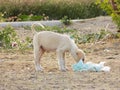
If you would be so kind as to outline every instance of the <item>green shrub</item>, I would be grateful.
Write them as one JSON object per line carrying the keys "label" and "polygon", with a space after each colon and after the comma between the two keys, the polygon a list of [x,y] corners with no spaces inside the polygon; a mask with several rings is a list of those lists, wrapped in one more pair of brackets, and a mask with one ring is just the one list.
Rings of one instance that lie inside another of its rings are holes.
{"label": "green shrub", "polygon": [[5,21],[4,16],[5,15],[0,12],[0,22],[1,22]]}
{"label": "green shrub", "polygon": [[[84,1],[84,3],[79,0],[77,1],[78,0],[74,1],[76,2],[67,0],[66,1],[62,1],[56,2],[58,1],[53,2],[54,0],[50,1],[52,0],[49,0],[45,1],[41,1],[43,2],[38,1],[28,2],[16,2],[10,1],[12,2],[7,1],[9,2],[4,2],[0,3],[0,12],[4,13],[6,18],[13,16],[26,15],[31,15],[31,14],[35,15],[34,19],[41,19],[35,16],[42,16],[44,14],[49,17],[50,20],[55,19],[61,19],[65,16],[66,16],[72,19],[80,19],[95,17],[101,15],[103,15],[103,12],[101,8],[93,2],[89,2],[85,3]],[[28,18],[27,16],[26,18]]]}
{"label": "green shrub", "polygon": [[8,26],[3,29],[5,30],[0,31],[0,39],[1,45],[5,48],[12,48],[12,42],[15,42],[16,40],[16,34],[14,30],[11,26]]}
{"label": "green shrub", "polygon": [[120,30],[120,15],[114,13],[111,15],[113,20],[116,24],[119,30]]}
{"label": "green shrub", "polygon": [[[112,16],[113,21],[116,23],[117,26],[120,31],[120,0],[114,0],[115,3],[117,4],[115,6],[113,6],[114,4],[112,3],[112,0],[103,0],[102,3],[101,0],[97,0],[97,4],[100,5],[100,7],[108,13],[108,15]],[[113,4],[113,5],[112,5]]]}
{"label": "green shrub", "polygon": [[30,49],[32,44],[30,43],[32,43],[32,39],[31,39],[28,37],[27,36],[25,40],[21,40],[17,35],[13,27],[9,26],[6,27],[2,30],[0,32],[0,47],[3,47],[5,49],[11,49],[15,48],[13,49],[18,50],[22,52],[23,52],[28,49]]}
{"label": "green shrub", "polygon": [[64,16],[61,20],[62,23],[66,25],[70,25],[71,23],[70,19],[66,16]]}
{"label": "green shrub", "polygon": [[41,16],[34,15],[30,14],[32,15],[19,15],[18,17],[19,21],[36,21],[41,20],[45,17]]}

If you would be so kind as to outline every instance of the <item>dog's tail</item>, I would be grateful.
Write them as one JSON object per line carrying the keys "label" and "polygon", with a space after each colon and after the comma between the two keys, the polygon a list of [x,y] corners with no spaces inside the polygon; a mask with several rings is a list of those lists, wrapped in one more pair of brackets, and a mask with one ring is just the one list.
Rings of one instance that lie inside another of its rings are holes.
{"label": "dog's tail", "polygon": [[37,33],[34,27],[35,25],[39,25],[40,26],[44,29],[46,28],[40,23],[36,22],[37,23],[33,23],[31,26],[31,29],[33,33]]}

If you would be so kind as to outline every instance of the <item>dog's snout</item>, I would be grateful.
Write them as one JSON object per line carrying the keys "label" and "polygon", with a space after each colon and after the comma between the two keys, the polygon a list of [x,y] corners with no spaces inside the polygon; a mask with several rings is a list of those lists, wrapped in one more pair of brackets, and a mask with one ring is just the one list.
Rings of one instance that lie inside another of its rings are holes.
{"label": "dog's snout", "polygon": [[84,57],[83,60],[82,58],[83,62],[85,61]]}

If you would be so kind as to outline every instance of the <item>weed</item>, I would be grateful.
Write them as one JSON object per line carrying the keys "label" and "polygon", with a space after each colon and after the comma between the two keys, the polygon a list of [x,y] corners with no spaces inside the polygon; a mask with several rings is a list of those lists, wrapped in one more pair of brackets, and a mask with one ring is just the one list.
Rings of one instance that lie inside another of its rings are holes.
{"label": "weed", "polygon": [[115,36],[115,38],[119,38],[120,40],[120,33],[116,33]]}
{"label": "weed", "polygon": [[104,30],[102,30],[98,33],[86,34],[87,35],[80,34],[78,30],[69,29],[65,28],[53,27],[47,27],[44,29],[38,26],[37,26],[34,28],[38,31],[43,31],[48,30],[46,31],[51,31],[64,34],[68,34],[71,38],[72,39],[74,39],[76,43],[79,43],[77,44],[82,43],[87,43],[96,42],[100,40],[105,38],[107,36],[105,35],[111,34],[111,33]]}
{"label": "weed", "polygon": [[79,42],[77,43],[89,43],[96,42],[105,38],[107,36],[105,35],[111,34],[111,33],[104,30],[102,30],[98,33],[94,33],[85,35],[79,35],[82,37],[79,37]]}
{"label": "weed", "polygon": [[22,53],[26,50],[31,48],[32,46],[31,42],[33,41],[28,37],[26,37],[26,39],[21,41],[20,38],[19,39],[13,27],[9,26],[8,26],[6,27],[2,30],[0,32],[0,47],[3,47],[5,49],[13,49],[21,51]]}
{"label": "weed", "polygon": [[5,21],[4,14],[3,15],[0,11],[0,22],[1,22]]}
{"label": "weed", "polygon": [[113,14],[111,15],[114,22],[116,23],[117,27],[119,30],[120,32],[120,15],[116,14]]}
{"label": "weed", "polygon": [[8,26],[3,29],[5,30],[0,31],[0,37],[1,45],[5,48],[12,48],[12,42],[14,42],[17,38],[16,39],[16,34],[13,28],[14,27]]}
{"label": "weed", "polygon": [[30,14],[32,15],[19,15],[18,17],[19,21],[36,21],[41,20],[45,17],[41,16],[34,15]]}
{"label": "weed", "polygon": [[70,19],[66,16],[64,16],[61,20],[62,23],[66,25],[70,25],[71,23]]}
{"label": "weed", "polygon": [[17,40],[17,44],[18,44],[16,48],[18,50],[23,53],[27,50],[30,50],[28,49],[32,48],[32,39],[31,39],[28,37],[25,38],[27,39],[20,41],[22,40]]}

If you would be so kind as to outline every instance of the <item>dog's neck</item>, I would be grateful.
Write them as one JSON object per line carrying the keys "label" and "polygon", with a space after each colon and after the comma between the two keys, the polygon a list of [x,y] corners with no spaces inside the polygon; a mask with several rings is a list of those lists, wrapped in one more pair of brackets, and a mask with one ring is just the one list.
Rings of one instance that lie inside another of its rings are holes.
{"label": "dog's neck", "polygon": [[74,40],[71,40],[71,51],[75,51],[74,50],[76,51],[78,49],[77,45],[76,45]]}
{"label": "dog's neck", "polygon": [[72,41],[71,44],[71,48],[70,52],[74,59],[77,59],[76,53],[78,49],[78,48],[74,41]]}

